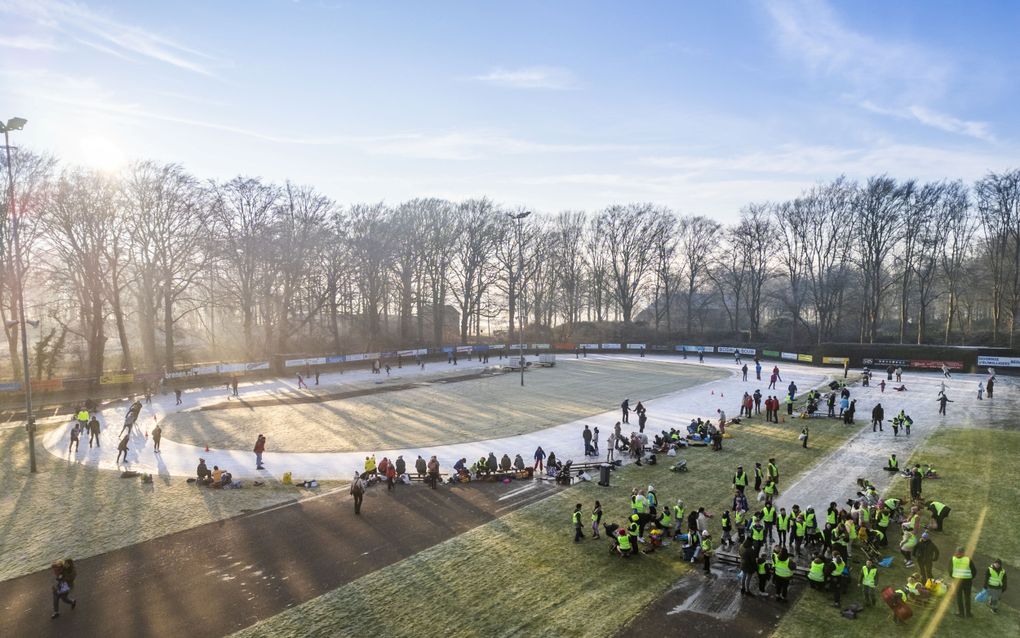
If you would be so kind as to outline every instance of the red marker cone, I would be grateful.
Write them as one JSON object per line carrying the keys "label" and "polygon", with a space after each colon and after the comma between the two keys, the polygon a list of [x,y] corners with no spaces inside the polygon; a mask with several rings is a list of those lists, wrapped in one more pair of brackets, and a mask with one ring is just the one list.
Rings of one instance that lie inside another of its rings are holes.
{"label": "red marker cone", "polygon": [[209,452],[210,450],[207,444],[205,446],[205,452]]}

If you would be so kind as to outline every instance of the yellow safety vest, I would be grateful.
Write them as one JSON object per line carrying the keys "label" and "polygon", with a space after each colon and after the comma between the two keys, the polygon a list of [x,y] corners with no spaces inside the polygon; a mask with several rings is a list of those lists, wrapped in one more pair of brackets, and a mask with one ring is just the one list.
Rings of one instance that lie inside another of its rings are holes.
{"label": "yellow safety vest", "polygon": [[816,518],[814,513],[805,513],[805,525],[810,528],[816,527]]}
{"label": "yellow safety vest", "polygon": [[734,479],[734,485],[741,487],[747,486],[747,477],[745,471],[739,474],[735,474]]}
{"label": "yellow safety vest", "polygon": [[969,579],[973,578],[971,567],[971,563],[969,557],[958,557],[954,556],[952,559],[952,570],[951,577],[959,579]]}
{"label": "yellow safety vest", "polygon": [[777,529],[781,531],[786,531],[789,526],[790,514],[785,515],[779,514],[777,517]]}
{"label": "yellow safety vest", "polygon": [[865,587],[875,588],[876,584],[876,580],[877,568],[874,567],[870,569],[865,565],[862,568],[862,574],[863,578],[862,583]]}
{"label": "yellow safety vest", "polygon": [[752,533],[752,540],[759,541],[764,540],[764,527],[760,528],[753,525],[751,529]]}
{"label": "yellow safety vest", "polygon": [[988,571],[988,580],[987,582],[989,587],[1001,587],[1003,583],[1003,577],[1005,573],[1005,569],[1004,568],[998,571],[996,571],[993,567],[989,566]]}
{"label": "yellow safety vest", "polygon": [[631,550],[631,543],[628,534],[622,534],[617,536],[618,544],[619,548],[624,551],[628,551]]}
{"label": "yellow safety vest", "polygon": [[833,510],[826,513],[826,521],[828,524],[835,525],[836,521],[836,514]]}
{"label": "yellow safety vest", "polygon": [[798,538],[804,537],[806,534],[806,524],[802,521],[799,520],[795,522],[795,533]]}
{"label": "yellow safety vest", "polygon": [[767,506],[763,508],[763,518],[764,522],[769,523],[773,522],[775,514],[775,508]]}
{"label": "yellow safety vest", "polygon": [[824,562],[821,563],[817,562],[812,562],[809,569],[808,579],[817,582],[824,582],[825,579],[824,574]]}
{"label": "yellow safety vest", "polygon": [[832,573],[834,577],[842,576],[844,572],[846,567],[845,563],[841,560],[837,561],[833,560],[832,563],[834,568]]}
{"label": "yellow safety vest", "polygon": [[664,527],[667,527],[671,525],[672,521],[668,511],[668,509],[663,511],[660,524]]}
{"label": "yellow safety vest", "polygon": [[933,502],[930,504],[934,507],[936,516],[941,515],[942,510],[947,506],[943,503],[939,502]]}
{"label": "yellow safety vest", "polygon": [[572,516],[572,521],[575,526],[580,525],[581,519],[581,514],[579,511],[575,511]]}
{"label": "yellow safety vest", "polygon": [[790,558],[783,561],[774,558],[773,562],[775,577],[786,578],[792,577],[792,572],[789,567]]}

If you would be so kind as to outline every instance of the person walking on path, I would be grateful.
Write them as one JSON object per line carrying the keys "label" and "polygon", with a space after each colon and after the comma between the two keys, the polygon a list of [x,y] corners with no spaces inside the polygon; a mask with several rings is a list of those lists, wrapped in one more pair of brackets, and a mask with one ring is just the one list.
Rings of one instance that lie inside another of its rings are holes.
{"label": "person walking on path", "polygon": [[630,410],[629,403],[629,399],[625,398],[621,404],[622,418],[622,423],[629,423],[629,416]]}
{"label": "person walking on path", "polygon": [[[949,402],[953,402],[952,400],[948,399],[947,395],[941,392],[937,400],[939,404],[939,409],[938,414],[942,415],[946,415],[946,404]],[[989,398],[991,398],[991,394],[989,391]]]}
{"label": "person walking on path", "polygon": [[575,529],[574,543],[576,543],[581,541],[584,537],[581,518],[582,514],[582,503],[577,503],[572,514],[572,523]]}
{"label": "person walking on path", "polygon": [[800,439],[802,443],[802,447],[805,449],[808,447],[809,431],[808,427],[804,426],[800,435]]}
{"label": "person walking on path", "polygon": [[995,376],[990,376],[986,384],[986,388],[988,400],[993,398],[993,391],[995,380]]}
{"label": "person walking on path", "polygon": [[1007,586],[1007,576],[1001,560],[997,558],[987,570],[985,580],[984,587],[988,592],[988,604],[993,613],[999,614],[998,605],[1002,595],[1006,590]]}
{"label": "person walking on path", "polygon": [[94,440],[96,445],[98,448],[100,444],[99,440],[100,434],[100,425],[98,420],[94,414],[88,424],[89,446],[91,449]]}
{"label": "person walking on path", "polygon": [[360,515],[361,505],[362,505],[365,488],[364,482],[361,477],[360,473],[356,472],[351,484],[350,491],[354,501],[354,511],[355,515]]}
{"label": "person walking on path", "polygon": [[544,472],[543,471],[543,463],[546,457],[546,454],[540,445],[534,453],[534,469],[540,473]]}
{"label": "person walking on path", "polygon": [[297,373],[297,385],[298,389],[308,389],[308,387],[304,381],[304,379],[301,373]]}
{"label": "person walking on path", "polygon": [[740,591],[742,595],[754,596],[752,589],[754,578],[757,573],[757,557],[752,540],[748,537],[741,546],[740,552],[741,587]]}
{"label": "person walking on path", "polygon": [[238,380],[235,376],[231,381],[232,395],[234,397],[239,397],[238,390]]}
{"label": "person walking on path", "polygon": [[258,436],[254,446],[253,451],[256,457],[256,470],[263,470],[262,457],[265,451],[266,443],[266,438],[261,432]]}
{"label": "person walking on path", "polygon": [[873,408],[872,415],[872,420],[873,432],[875,432],[877,427],[877,431],[883,431],[884,410],[880,402]]}
{"label": "person walking on path", "polygon": [[954,581],[955,595],[957,606],[956,616],[967,618],[972,617],[971,610],[973,575],[978,570],[972,559],[965,555],[964,547],[957,547],[951,559],[950,565],[951,575]]}
{"label": "person walking on path", "polygon": [[129,434],[122,437],[118,445],[118,452],[117,457],[115,462],[119,465],[122,454],[125,464],[127,461],[128,444],[130,436]]}
{"label": "person walking on path", "polygon": [[437,484],[440,476],[440,465],[436,456],[432,455],[427,465],[430,485],[433,490],[437,488]]}
{"label": "person walking on path", "polygon": [[81,427],[77,421],[76,421],[72,427],[70,433],[70,440],[68,450],[68,454],[70,454],[73,447],[76,454],[78,450]]}
{"label": "person walking on path", "polygon": [[75,579],[75,569],[72,559],[56,560],[51,566],[56,581],[52,587],[53,603],[53,612],[50,618],[55,619],[60,616],[59,605],[60,601],[62,601],[71,607],[72,611],[76,608],[77,600],[69,598]]}
{"label": "person walking on path", "polygon": [[742,369],[742,381],[746,382],[748,379],[748,366],[745,364],[743,364]]}
{"label": "person walking on path", "polygon": [[159,453],[160,451],[160,446],[162,431],[161,426],[157,424],[152,433],[154,448],[154,452]]}
{"label": "person walking on path", "polygon": [[175,388],[174,393],[175,391],[176,405],[182,405],[182,390],[178,388]]}

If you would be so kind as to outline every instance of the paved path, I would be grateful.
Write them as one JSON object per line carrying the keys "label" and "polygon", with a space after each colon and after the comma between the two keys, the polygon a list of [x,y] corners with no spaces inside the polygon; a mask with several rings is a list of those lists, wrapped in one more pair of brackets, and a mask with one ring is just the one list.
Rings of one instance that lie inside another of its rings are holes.
{"label": "paved path", "polygon": [[382,485],[373,486],[366,495],[361,517],[353,516],[350,496],[343,490],[203,526],[78,561],[77,610],[63,606],[61,617],[51,621],[50,571],[39,572],[0,583],[0,637],[178,637],[203,638],[229,634],[405,558],[517,508],[544,498],[560,489],[549,481],[509,484],[480,483],[432,490],[420,484],[399,487],[389,494]]}
{"label": "paved path", "polygon": [[[580,433],[586,423],[599,428],[604,443],[620,415],[617,409],[524,435],[423,448],[327,453],[269,452],[265,455],[266,473],[278,478],[288,470],[296,476],[323,479],[348,479],[362,467],[365,456],[374,453],[378,458],[402,455],[410,466],[420,453],[425,458],[435,454],[444,468],[450,468],[459,458],[476,459],[491,452],[519,452],[527,460],[540,444],[546,452],[555,451],[560,459],[584,457]],[[248,450],[214,450],[206,452],[200,447],[173,441],[163,436],[160,454],[155,454],[142,433],[169,411],[177,409],[172,396],[154,398],[153,404],[144,407],[130,445],[129,468],[136,471],[167,476],[193,476],[199,457],[205,458],[208,465],[229,468],[234,478],[257,478],[253,453]],[[748,381],[741,381],[738,368],[729,357],[707,358],[703,365],[731,371],[731,377],[701,384],[645,402],[660,427],[684,427],[692,417],[715,417],[716,408],[722,408],[730,417],[739,414],[739,399],[744,391],[766,390],[767,382]],[[105,411],[102,416],[108,425],[104,429],[101,449],[89,450],[85,441],[72,462],[113,470],[125,468],[115,463],[117,440],[126,407]],[[274,398],[284,401],[309,395],[297,390],[289,381],[275,380],[241,387],[241,398],[246,401]],[[801,393],[826,379],[826,371],[814,367],[780,362],[785,385],[795,378]],[[224,399],[224,389],[210,388],[185,394],[183,410],[194,410],[221,404]],[[322,393],[334,393],[337,385],[371,381],[372,374],[365,372],[321,376]],[[69,425],[53,429],[42,440],[50,454],[65,458],[69,436]],[[582,364],[589,365],[608,358],[638,360],[638,355],[593,355]],[[683,365],[699,365],[693,360],[684,361],[676,356],[649,356],[645,360],[658,360]],[[485,367],[476,362],[465,362],[456,368],[458,375],[470,371],[479,372]],[[400,373],[412,379],[423,372],[405,367]],[[560,365],[582,365],[565,357]],[[450,371],[446,364],[429,364],[434,368]],[[555,368],[539,374],[556,374]]]}

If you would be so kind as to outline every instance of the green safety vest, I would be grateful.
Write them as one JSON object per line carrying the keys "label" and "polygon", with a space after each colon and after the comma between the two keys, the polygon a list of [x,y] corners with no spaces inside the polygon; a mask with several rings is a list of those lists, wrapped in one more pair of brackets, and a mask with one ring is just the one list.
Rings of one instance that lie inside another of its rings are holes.
{"label": "green safety vest", "polygon": [[735,518],[735,523],[738,528],[742,527],[745,520],[745,516],[742,512],[738,511],[734,514]]}
{"label": "green safety vest", "polygon": [[746,472],[742,472],[738,474],[735,472],[733,483],[739,487],[743,487],[747,485],[747,479]]}
{"label": "green safety vest", "polygon": [[661,519],[660,523],[663,527],[667,527],[671,525],[672,521],[668,509],[664,509]]}
{"label": "green safety vest", "polygon": [[815,562],[813,561],[810,566],[808,575],[808,579],[817,582],[824,582],[825,578],[824,573],[824,562]]}
{"label": "green safety vest", "polygon": [[834,568],[832,573],[834,577],[842,576],[844,572],[846,567],[845,562],[840,559],[839,561],[833,560],[832,563]]}
{"label": "green safety vest", "polygon": [[618,545],[621,550],[626,551],[630,551],[632,547],[629,536],[626,534],[622,534],[617,536]]}
{"label": "green safety vest", "polygon": [[989,587],[1001,587],[1003,583],[1003,579],[1005,572],[1004,568],[998,571],[997,571],[991,566],[988,567],[988,578],[987,583]]}
{"label": "green safety vest", "polygon": [[852,521],[852,519],[848,519],[849,523],[847,528],[848,536],[852,539],[857,538],[857,530],[856,526]]}
{"label": "green safety vest", "polygon": [[727,530],[731,527],[730,524],[730,520],[728,516],[724,514],[721,518],[721,525],[722,529]]}
{"label": "green safety vest", "polygon": [[678,506],[674,506],[674,516],[678,521],[682,520],[685,512],[685,508]]}
{"label": "green safety vest", "polygon": [[902,589],[899,589],[895,590],[896,595],[897,593],[901,598],[902,603],[907,601],[907,594]]}
{"label": "green safety vest", "polygon": [[877,568],[874,567],[869,569],[865,564],[862,568],[862,574],[863,578],[862,583],[865,587],[875,588],[876,584],[876,580]]}
{"label": "green safety vest", "polygon": [[878,529],[874,529],[870,532],[875,536],[876,540],[880,541],[884,540],[885,536],[884,532],[881,531],[883,530]]}
{"label": "green safety vest", "polygon": [[581,512],[579,511],[574,511],[572,517],[572,521],[575,526],[580,525],[581,521]]}
{"label": "green safety vest", "polygon": [[798,520],[794,522],[796,536],[800,538],[806,536],[806,525],[802,520]]}
{"label": "green safety vest", "polygon": [[890,457],[888,461],[888,467],[895,469],[898,469],[898,460],[891,457]]}
{"label": "green safety vest", "polygon": [[774,556],[773,560],[775,575],[780,578],[788,578],[793,576],[789,566],[790,559],[789,558],[784,561],[780,561]]}
{"label": "green safety vest", "polygon": [[636,522],[632,522],[628,527],[628,533],[634,536],[638,536],[640,528],[639,524]]}
{"label": "green safety vest", "polygon": [[775,494],[775,483],[769,483],[764,486],[763,492],[770,496]]}
{"label": "green safety vest", "polygon": [[89,415],[87,411],[83,410],[77,414],[77,419],[80,421],[88,421]]}
{"label": "green safety vest", "polygon": [[598,520],[598,513],[594,512],[591,515],[591,521],[594,522]]}
{"label": "green safety vest", "polygon": [[807,527],[812,528],[816,527],[816,517],[813,512],[805,513],[805,523]]}
{"label": "green safety vest", "polygon": [[777,514],[777,529],[781,531],[785,531],[788,529],[791,516],[789,513],[784,516],[781,514]]}
{"label": "green safety vest", "polygon": [[766,562],[762,561],[757,564],[757,570],[758,574],[762,574],[762,575],[766,573]]}
{"label": "green safety vest", "polygon": [[890,520],[889,516],[888,511],[884,510],[879,514],[878,526],[884,528],[889,526]]}
{"label": "green safety vest", "polygon": [[935,501],[931,503],[935,510],[936,516],[940,516],[942,511],[947,506],[943,503]]}
{"label": "green safety vest", "polygon": [[883,503],[889,510],[894,511],[899,505],[900,501],[897,499],[888,499]]}
{"label": "green safety vest", "polygon": [[751,530],[752,532],[752,540],[759,541],[764,540],[764,527],[752,526]]}
{"label": "green safety vest", "polygon": [[763,508],[763,518],[764,522],[769,523],[773,522],[775,515],[775,507],[767,506]]}
{"label": "green safety vest", "polygon": [[828,511],[826,515],[826,520],[828,524],[835,525],[836,521],[836,511]]}
{"label": "green safety vest", "polygon": [[707,553],[711,551],[712,547],[711,540],[709,539],[704,539],[701,543],[701,548],[703,553]]}
{"label": "green safety vest", "polygon": [[870,522],[870,513],[868,508],[862,508],[859,515],[862,523],[866,523]]}
{"label": "green safety vest", "polygon": [[959,579],[971,579],[973,576],[971,568],[971,563],[969,557],[954,557],[952,559],[952,570],[951,577]]}
{"label": "green safety vest", "polygon": [[771,463],[768,466],[768,474],[774,478],[774,479],[778,480],[779,476],[777,466]]}

